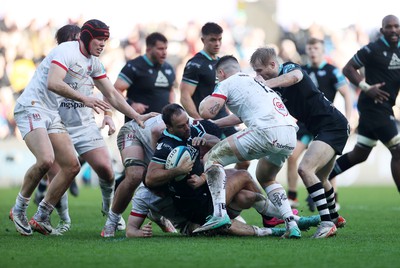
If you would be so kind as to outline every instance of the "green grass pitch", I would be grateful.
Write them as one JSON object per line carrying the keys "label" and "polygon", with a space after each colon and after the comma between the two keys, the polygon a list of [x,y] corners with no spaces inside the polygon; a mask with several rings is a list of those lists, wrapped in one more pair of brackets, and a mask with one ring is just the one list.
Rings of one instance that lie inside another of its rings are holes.
{"label": "green grass pitch", "polygon": [[[184,237],[178,234],[163,234],[155,224],[153,238],[127,239],[123,232],[118,232],[115,238],[106,239],[99,236],[105,220],[100,211],[101,205],[100,189],[81,187],[79,197],[69,197],[72,222],[72,229],[63,236],[46,236],[36,233],[30,237],[21,236],[16,232],[13,224],[8,218],[9,210],[14,203],[19,188],[0,189],[0,267],[128,267],[138,268],[149,267],[290,267],[400,267],[399,260],[400,237],[397,232],[400,228],[400,208],[399,195],[394,187],[369,187],[340,187],[340,214],[347,219],[347,227],[338,230],[338,235],[332,238],[317,240],[310,238],[316,228],[303,232],[301,240],[285,240],[275,237]],[[243,212],[243,216],[249,224],[261,226],[261,218],[253,209]],[[300,194],[301,206],[299,210],[302,215],[312,215],[305,206],[305,194],[304,190]],[[31,201],[27,216],[32,218],[37,206]],[[56,225],[58,218],[55,211],[51,222]],[[130,208],[123,215],[127,219]]]}

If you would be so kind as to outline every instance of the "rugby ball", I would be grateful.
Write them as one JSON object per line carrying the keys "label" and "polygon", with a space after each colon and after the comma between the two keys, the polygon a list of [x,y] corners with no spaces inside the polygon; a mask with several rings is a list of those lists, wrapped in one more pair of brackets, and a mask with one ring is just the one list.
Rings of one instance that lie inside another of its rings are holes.
{"label": "rugby ball", "polygon": [[[166,160],[165,167],[166,169],[170,169],[174,168],[179,165],[189,156],[188,160],[191,161],[191,156],[189,151],[187,147],[185,146],[178,146],[173,149],[169,154]],[[183,174],[175,178],[176,181],[179,181],[186,177],[187,174]]]}

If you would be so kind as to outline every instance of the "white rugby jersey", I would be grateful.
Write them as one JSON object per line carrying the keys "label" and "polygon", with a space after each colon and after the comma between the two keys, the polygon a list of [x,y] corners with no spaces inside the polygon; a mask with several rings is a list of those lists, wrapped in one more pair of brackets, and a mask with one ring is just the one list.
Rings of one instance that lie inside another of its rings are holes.
{"label": "white rugby jersey", "polygon": [[[68,98],[62,97],[60,102],[59,109],[59,113],[62,120],[66,127],[87,126],[90,121],[94,121],[95,119],[93,112],[93,109],[86,106],[82,103]],[[79,92],[86,96],[93,96],[94,84],[92,78],[88,77],[87,81],[80,87],[78,89]]]}
{"label": "white rugby jersey", "polygon": [[222,98],[226,100],[226,104],[232,113],[239,117],[247,127],[258,128],[267,128],[288,125],[297,126],[294,119],[289,113],[279,95],[274,91],[261,83],[256,81],[254,77],[252,77],[247,74],[239,72],[220,82],[216,86],[212,96]]}
{"label": "white rugby jersey", "polygon": [[64,42],[53,49],[44,59],[37,68],[33,77],[17,101],[24,106],[34,106],[38,105],[53,111],[57,111],[63,98],[51,91],[47,87],[47,82],[48,74],[51,64],[56,64],[66,70],[67,74],[64,80],[71,88],[78,90],[82,87],[87,90],[89,83],[93,83],[90,77],[94,79],[98,79],[106,77],[106,73],[104,68],[97,57],[91,56],[88,58],[81,53],[78,41],[71,41],[69,42]]}

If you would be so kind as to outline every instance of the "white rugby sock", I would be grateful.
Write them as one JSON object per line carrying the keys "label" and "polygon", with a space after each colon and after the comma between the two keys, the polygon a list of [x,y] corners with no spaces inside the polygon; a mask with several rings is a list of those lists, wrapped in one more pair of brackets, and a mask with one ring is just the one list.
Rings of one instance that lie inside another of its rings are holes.
{"label": "white rugby sock", "polygon": [[207,169],[206,174],[206,178],[212,198],[214,207],[214,211],[213,215],[218,217],[222,217],[227,214],[226,207],[226,174],[224,169],[222,165],[217,164],[213,164]]}
{"label": "white rugby sock", "polygon": [[13,211],[16,212],[21,213],[21,212],[25,213],[29,204],[30,200],[30,198],[26,198],[21,195],[21,193],[18,193],[16,200],[15,207],[14,205]]}
{"label": "white rugby sock", "polygon": [[70,223],[71,221],[69,214],[68,201],[68,194],[66,191],[61,198],[59,202],[56,206],[57,213],[62,221]]}
{"label": "white rugby sock", "polygon": [[114,179],[111,183],[107,181],[99,180],[99,184],[102,194],[102,209],[104,212],[108,212],[109,211],[112,204],[113,199],[114,195],[115,180]]}
{"label": "white rugby sock", "polygon": [[255,233],[255,236],[259,236],[259,237],[263,236],[267,236],[272,235],[272,230],[269,228],[261,228],[257,226],[253,226],[255,225],[252,226]]}
{"label": "white rugby sock", "polygon": [[42,221],[47,219],[51,214],[54,209],[54,206],[51,204],[44,201],[44,198],[40,203],[38,207],[38,209],[35,215],[34,216],[35,220],[37,220]]}
{"label": "white rugby sock", "polygon": [[265,188],[265,190],[269,199],[279,212],[279,214],[282,216],[278,217],[284,219],[287,224],[290,227],[296,224],[293,217],[293,213],[291,208],[285,191],[281,184],[277,183],[275,183]]}
{"label": "white rugby sock", "polygon": [[109,224],[117,225],[120,220],[122,216],[122,214],[120,214],[114,213],[111,209],[108,214],[107,221],[106,220],[106,225]]}

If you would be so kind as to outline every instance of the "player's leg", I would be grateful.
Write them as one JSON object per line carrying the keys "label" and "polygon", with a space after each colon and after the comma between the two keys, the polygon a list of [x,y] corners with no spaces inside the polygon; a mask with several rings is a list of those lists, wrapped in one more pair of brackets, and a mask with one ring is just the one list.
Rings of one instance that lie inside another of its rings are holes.
{"label": "player's leg", "polygon": [[108,214],[110,208],[112,203],[114,192],[114,186],[115,182],[114,177],[114,171],[113,171],[111,158],[107,147],[104,146],[93,149],[82,154],[81,157],[89,164],[99,177],[99,185],[101,190],[102,196],[102,212],[104,215]]}
{"label": "player's leg", "polygon": [[311,143],[299,165],[299,173],[305,185],[310,196],[316,205],[318,211],[321,218],[321,224],[314,236],[316,238],[333,236],[336,232],[336,228],[331,218],[324,190],[323,183],[317,175],[317,171],[323,170],[325,167],[328,171],[327,165],[332,162],[335,156],[335,152],[331,146],[322,141],[316,140]]}
{"label": "player's leg", "polygon": [[[374,144],[372,147],[357,143],[353,149],[353,150],[339,157],[336,161],[334,165],[333,169],[330,174],[329,177],[330,180],[354,166],[365,161],[368,157],[373,148]],[[376,140],[375,143],[376,145]]]}
{"label": "player's leg", "polygon": [[[51,234],[54,235],[61,235],[70,230],[71,226],[71,219],[69,214],[68,199],[68,194],[69,193],[65,192],[58,203],[56,204],[55,208],[60,219],[57,226]],[[47,177],[49,182],[49,184],[59,171],[61,169],[60,168],[56,161],[54,162],[52,166],[48,172],[47,173]]]}
{"label": "player's leg", "polygon": [[50,183],[45,197],[39,205],[37,212],[31,220],[30,225],[37,231],[43,234],[50,234],[52,231],[50,220],[50,216],[56,204],[58,203],[62,196],[67,190],[72,181],[79,172],[80,168],[80,165],[70,138],[66,131],[62,133],[53,133],[49,134],[49,137],[53,146],[56,161],[60,167],[60,170]]}
{"label": "player's leg", "polygon": [[[232,127],[228,127],[220,128],[220,131],[222,131],[222,135],[218,135],[212,134],[218,137],[222,137],[220,138],[223,139],[232,135],[233,135],[238,132],[235,127],[231,126]],[[246,161],[241,161],[236,163],[234,167],[234,168],[238,170],[241,169],[247,170],[250,165],[250,161],[244,160]],[[206,129],[207,133],[210,133],[207,131]],[[204,122],[203,120],[202,122]]]}
{"label": "player's leg", "polygon": [[44,197],[47,189],[48,181],[46,176],[41,179],[37,188],[35,192],[34,201],[35,204],[38,205]]}
{"label": "player's leg", "polygon": [[297,169],[297,164],[299,159],[301,155],[306,149],[307,146],[305,144],[298,140],[295,148],[291,156],[288,158],[287,163],[287,172],[288,192],[288,196],[290,204],[292,208],[297,208],[299,205],[297,193],[297,189],[298,177],[299,177]]}
{"label": "player's leg", "polygon": [[329,179],[331,179],[347,170],[356,165],[365,161],[368,157],[373,148],[377,145],[377,140],[380,139],[384,143],[388,142],[392,138],[397,135],[397,126],[393,121],[384,119],[378,124],[383,124],[384,126],[375,130],[371,130],[371,123],[369,123],[369,117],[366,121],[365,118],[360,118],[358,128],[357,143],[354,147],[353,150],[341,156],[337,159],[333,169],[329,175]]}
{"label": "player's leg", "polygon": [[39,182],[50,168],[54,160],[54,155],[51,143],[45,128],[37,128],[27,134],[24,138],[26,144],[37,160],[28,170],[25,175],[20,191],[17,196],[15,205],[13,207],[10,212],[10,218],[15,224],[17,231],[24,235],[32,235],[32,230],[28,222],[26,215],[26,211],[32,194]]}
{"label": "player's leg", "polygon": [[265,236],[281,236],[287,231],[283,228],[270,228],[260,227],[253,225],[249,225],[245,223],[243,223],[235,219],[232,219],[232,223],[230,227],[226,229],[224,229],[220,232],[230,235],[239,236],[260,236],[258,237]]}
{"label": "player's leg", "polygon": [[[260,144],[264,155],[258,161],[256,172],[256,177],[260,184],[264,189],[268,198],[278,209],[282,217],[285,221],[288,232],[284,237],[293,238],[301,238],[301,233],[297,226],[297,225],[293,218],[293,213],[288,200],[286,192],[282,185],[276,181],[277,174],[281,169],[287,159],[292,153],[296,145],[296,132],[295,128],[289,127],[281,127],[258,132],[253,135]],[[250,148],[254,151],[254,146]]]}
{"label": "player's leg", "polygon": [[339,210],[336,203],[335,194],[335,190],[331,182],[327,178],[333,167],[336,157],[335,155],[324,167],[317,172],[317,175],[320,179],[323,184],[325,195],[326,200],[332,222],[334,222],[337,228],[343,228],[346,223],[345,219],[343,217],[339,216],[338,211]]}
{"label": "player's leg", "polygon": [[391,121],[383,127],[377,131],[379,140],[381,140],[384,145],[388,148],[391,153],[392,157],[391,162],[391,169],[392,175],[398,191],[400,192],[400,135],[397,128],[397,124]]}
{"label": "player's leg", "polygon": [[210,190],[213,206],[214,206],[213,215],[208,218],[207,222],[193,232],[201,232],[206,231],[224,226],[230,225],[230,220],[226,210],[226,174],[224,168],[224,166],[244,160],[240,155],[232,138],[238,134],[236,134],[223,140],[216,145],[204,156],[206,180]]}
{"label": "player's leg", "polygon": [[206,180],[211,194],[212,203],[214,208],[213,211],[213,215],[210,215],[205,223],[194,231],[194,233],[206,231],[226,226],[230,226],[231,222],[226,210],[226,174],[223,166],[233,163],[237,163],[239,160],[237,155],[239,154],[234,143],[232,136],[230,136],[217,144],[204,156]]}
{"label": "player's leg", "polygon": [[[76,181],[76,177],[72,182],[69,188],[69,192],[75,197],[77,197],[79,194],[79,187]],[[79,156],[78,155],[78,159],[79,161],[81,166],[82,166],[86,163],[84,159],[83,159]]]}
{"label": "player's leg", "polygon": [[[253,191],[247,190],[242,190],[236,194],[232,200],[228,205],[229,214],[231,218],[239,215],[242,210],[251,208],[252,207],[256,209],[263,217],[272,217],[276,220],[276,224],[266,226],[264,220],[263,223],[264,227],[271,228],[277,225],[285,223],[285,221],[283,220],[280,212],[269,199],[267,199],[259,193]],[[297,224],[300,230],[307,230],[311,227],[316,227],[320,223],[320,219],[319,215],[308,216],[298,216],[297,213],[293,212],[293,217]],[[286,227],[284,230],[286,231]]]}
{"label": "player's leg", "polygon": [[260,191],[253,180],[250,173],[246,170],[226,169],[225,171],[227,176],[226,183],[226,204],[229,205],[229,204],[236,195],[242,190],[247,190],[261,193]]}
{"label": "player's leg", "polygon": [[258,162],[256,170],[256,176],[262,187],[264,188],[268,198],[274,205],[279,211],[281,218],[285,220],[286,226],[288,231],[287,238],[300,238],[301,234],[295,221],[293,216],[293,212],[291,208],[287,197],[286,192],[282,185],[275,180],[278,173],[283,165],[277,165],[270,162],[265,158],[261,158]]}
{"label": "player's leg", "polygon": [[398,191],[400,194],[400,144],[397,144],[389,148],[390,151],[392,155],[391,164],[391,169],[392,175],[396,185]]}
{"label": "player's leg", "polygon": [[123,213],[128,206],[131,200],[136,189],[143,180],[146,172],[147,164],[143,161],[144,157],[144,151],[142,146],[137,144],[124,148],[121,152],[121,156],[124,164],[125,170],[125,178],[120,184],[115,193],[114,198],[111,209],[108,214],[107,220],[102,232],[102,237],[110,237],[114,236],[117,225],[121,218]]}

